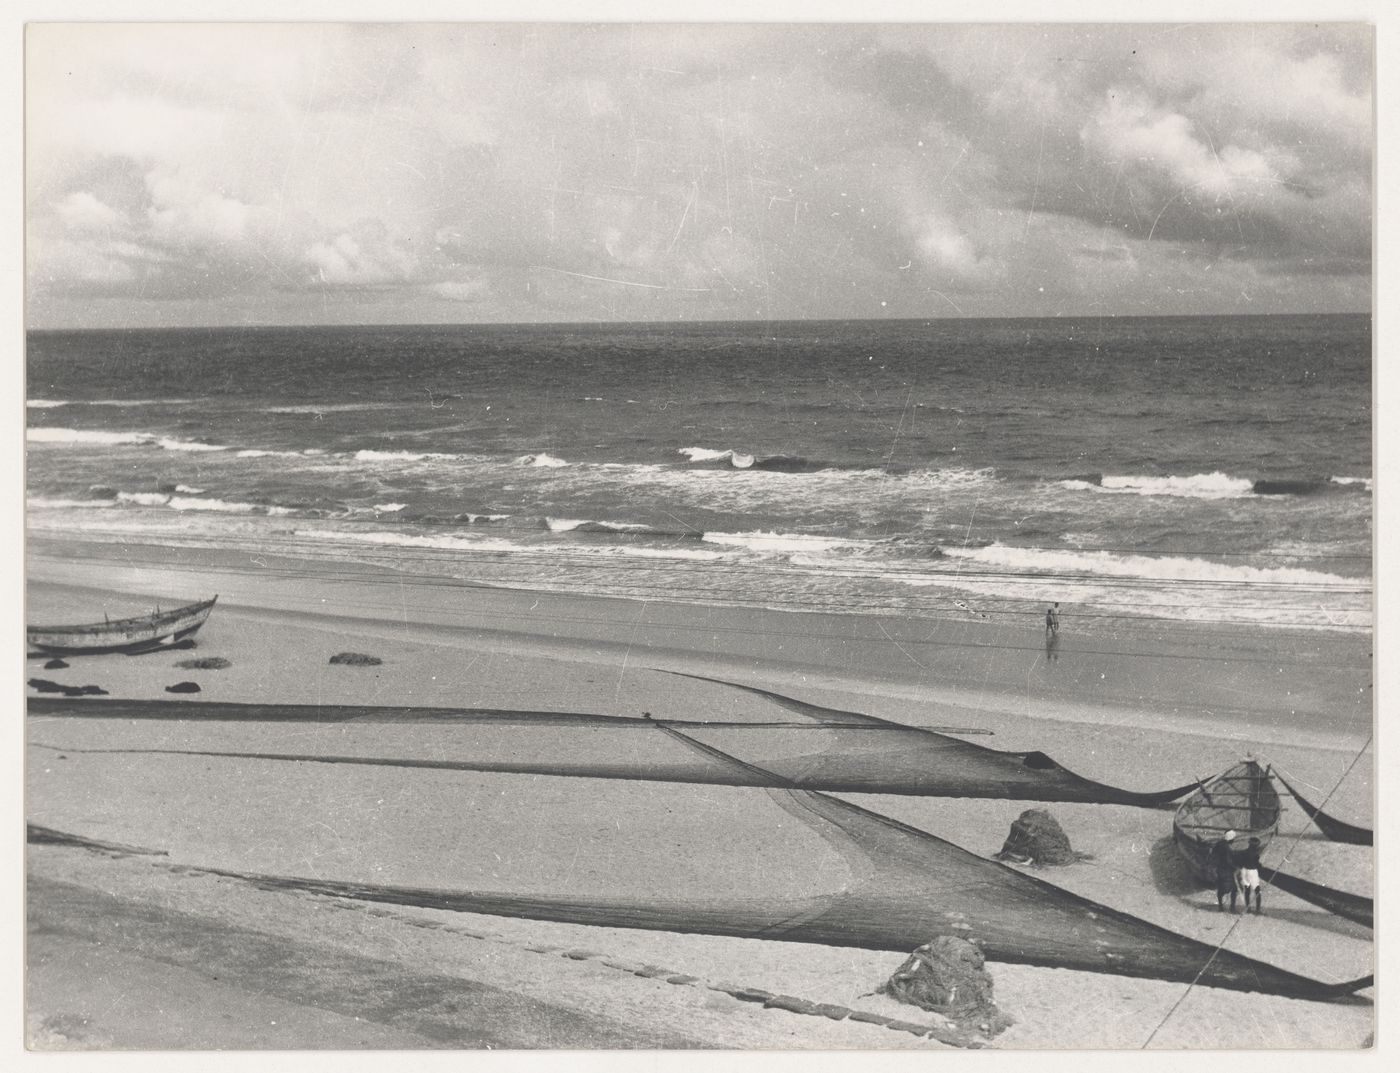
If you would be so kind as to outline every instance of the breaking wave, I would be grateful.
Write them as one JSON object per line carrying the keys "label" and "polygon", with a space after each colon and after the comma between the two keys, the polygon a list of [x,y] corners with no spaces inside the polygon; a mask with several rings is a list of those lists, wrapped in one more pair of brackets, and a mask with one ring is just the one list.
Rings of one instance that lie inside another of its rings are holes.
{"label": "breaking wave", "polygon": [[1072,478],[1060,481],[1061,486],[1074,490],[1098,492],[1108,494],[1128,494],[1144,496],[1170,496],[1201,499],[1236,498],[1252,494],[1254,482],[1248,479],[1233,477],[1220,472],[1187,476],[1128,476],[1096,475]]}
{"label": "breaking wave", "polygon": [[451,461],[462,457],[450,454],[427,452],[392,451],[368,449],[355,451],[352,456],[356,461],[367,462],[409,462],[432,461]]}
{"label": "breaking wave", "polygon": [[562,468],[567,467],[571,464],[563,459],[558,458],[547,453],[542,453],[527,454],[520,456],[515,459],[516,464],[524,466],[539,468]]}
{"label": "breaking wave", "polygon": [[1069,490],[1147,496],[1167,496],[1200,499],[1229,499],[1250,496],[1308,496],[1340,491],[1371,491],[1372,483],[1369,478],[1322,477],[1278,478],[1240,478],[1217,471],[1212,473],[1187,476],[1123,476],[1096,474],[1080,475],[1062,479],[1056,483]]}
{"label": "breaking wave", "polygon": [[1029,548],[994,544],[979,548],[945,547],[945,557],[1013,571],[1030,576],[1041,575],[1058,578],[1068,575],[1082,575],[1086,578],[1114,577],[1176,583],[1219,583],[1318,588],[1357,589],[1361,584],[1358,579],[1293,567],[1261,567],[1225,563],[1190,557],[1128,555],[1104,551],[1082,551]]}

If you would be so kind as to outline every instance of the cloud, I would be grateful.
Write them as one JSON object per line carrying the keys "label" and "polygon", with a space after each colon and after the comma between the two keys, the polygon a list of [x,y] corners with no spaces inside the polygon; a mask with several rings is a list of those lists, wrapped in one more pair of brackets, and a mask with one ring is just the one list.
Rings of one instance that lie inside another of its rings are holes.
{"label": "cloud", "polygon": [[67,228],[75,232],[106,231],[122,227],[125,223],[123,215],[101,201],[91,193],[79,190],[69,194],[54,207],[54,212]]}
{"label": "cloud", "polygon": [[1358,309],[1369,303],[1372,79],[1369,30],[1360,26],[588,25],[57,25],[32,27],[27,59],[29,231],[33,311],[100,280],[139,303],[199,296],[257,309],[338,293],[381,315],[378,295],[401,295],[404,315],[442,314],[490,317],[916,315],[952,309],[988,315],[1042,307],[1046,294],[1102,311],[1164,300],[1155,280],[1170,277],[1180,294],[1205,294],[1228,266],[1255,265],[1249,308],[1295,306],[1304,277],[1334,276]]}
{"label": "cloud", "polygon": [[240,243],[248,238],[255,218],[260,211],[237,199],[198,186],[177,175],[154,172],[148,178],[150,205],[148,212],[151,237],[156,241],[177,246],[193,247],[226,246]]}
{"label": "cloud", "polygon": [[457,303],[477,303],[487,296],[490,290],[490,282],[483,277],[463,280],[446,280],[431,285],[430,292],[438,297]]}
{"label": "cloud", "polygon": [[1101,154],[1111,166],[1133,169],[1160,178],[1174,186],[1187,188],[1218,199],[1250,196],[1261,183],[1277,184],[1283,180],[1259,152],[1228,144],[1218,149],[1198,136],[1191,120],[1178,113],[1153,108],[1141,100],[1125,100],[1121,93],[1110,93],[1103,109],[1086,124],[1081,134],[1086,145]]}
{"label": "cloud", "polygon": [[314,283],[332,287],[360,287],[408,281],[415,276],[418,260],[408,244],[393,237],[380,222],[370,221],[360,225],[354,234],[346,230],[326,240],[313,243],[304,253],[304,262]]}

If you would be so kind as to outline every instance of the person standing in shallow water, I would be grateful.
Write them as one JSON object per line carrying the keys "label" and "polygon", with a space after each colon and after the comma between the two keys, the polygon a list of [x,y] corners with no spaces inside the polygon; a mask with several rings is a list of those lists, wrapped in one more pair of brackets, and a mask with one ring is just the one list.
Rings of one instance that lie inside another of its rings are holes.
{"label": "person standing in shallow water", "polygon": [[1219,910],[1224,911],[1224,897],[1227,892],[1230,898],[1230,909],[1232,913],[1236,911],[1239,888],[1237,883],[1235,861],[1231,843],[1237,836],[1235,830],[1226,831],[1225,837],[1211,847],[1210,858],[1214,871],[1217,902]]}

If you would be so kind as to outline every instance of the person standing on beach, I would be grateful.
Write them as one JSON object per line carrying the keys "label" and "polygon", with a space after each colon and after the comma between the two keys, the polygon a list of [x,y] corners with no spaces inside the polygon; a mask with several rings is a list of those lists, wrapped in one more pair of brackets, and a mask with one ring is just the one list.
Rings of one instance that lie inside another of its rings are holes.
{"label": "person standing on beach", "polygon": [[1214,871],[1217,902],[1219,910],[1224,912],[1224,897],[1227,892],[1230,898],[1230,909],[1233,914],[1236,910],[1239,889],[1236,877],[1236,869],[1234,855],[1231,844],[1238,835],[1234,830],[1226,831],[1225,837],[1211,847],[1210,858]]}
{"label": "person standing on beach", "polygon": [[1057,633],[1059,626],[1059,604],[1057,601],[1046,613],[1046,627],[1047,633]]}
{"label": "person standing on beach", "polygon": [[1248,846],[1236,856],[1236,882],[1244,896],[1244,909],[1249,911],[1251,892],[1254,896],[1256,914],[1262,915],[1262,889],[1259,875],[1261,847],[1260,841],[1256,836],[1249,839]]}

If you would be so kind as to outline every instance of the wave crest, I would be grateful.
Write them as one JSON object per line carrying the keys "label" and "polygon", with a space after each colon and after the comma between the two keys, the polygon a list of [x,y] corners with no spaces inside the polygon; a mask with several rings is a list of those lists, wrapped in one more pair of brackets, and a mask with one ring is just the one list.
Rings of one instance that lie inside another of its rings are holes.
{"label": "wave crest", "polygon": [[1255,481],[1236,477],[1217,471],[1212,473],[1187,476],[1095,475],[1065,479],[1058,482],[1062,487],[1074,490],[1111,494],[1128,494],[1144,496],[1169,496],[1202,499],[1237,498],[1253,494]]}
{"label": "wave crest", "polygon": [[543,452],[538,453],[521,455],[515,459],[516,464],[524,466],[539,468],[560,468],[567,467],[571,464],[565,460]]}

